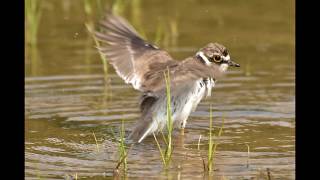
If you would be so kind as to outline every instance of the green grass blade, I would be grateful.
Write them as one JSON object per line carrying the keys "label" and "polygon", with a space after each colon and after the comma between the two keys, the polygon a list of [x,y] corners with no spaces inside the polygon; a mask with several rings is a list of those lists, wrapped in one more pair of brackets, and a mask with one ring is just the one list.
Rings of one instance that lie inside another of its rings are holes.
{"label": "green grass blade", "polygon": [[97,151],[99,152],[99,145],[97,141],[97,139],[95,135],[94,131],[92,131],[93,136],[95,140],[96,146]]}
{"label": "green grass blade", "polygon": [[213,122],[211,121],[213,121],[212,114],[212,107],[210,104],[209,117],[210,118],[209,125],[209,140],[208,155],[208,169],[210,173],[212,169],[213,153],[213,147],[212,132],[212,126]]}
{"label": "green grass blade", "polygon": [[162,160],[163,164],[166,165],[166,163],[165,158],[160,145],[154,133],[153,132],[153,136],[155,140],[159,150]]}

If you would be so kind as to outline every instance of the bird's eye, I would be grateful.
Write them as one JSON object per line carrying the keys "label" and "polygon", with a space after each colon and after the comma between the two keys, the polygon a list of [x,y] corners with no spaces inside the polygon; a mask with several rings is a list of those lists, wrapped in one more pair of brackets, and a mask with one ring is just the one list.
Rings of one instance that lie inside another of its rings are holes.
{"label": "bird's eye", "polygon": [[222,61],[222,60],[221,56],[217,55],[213,57],[213,60],[218,63]]}

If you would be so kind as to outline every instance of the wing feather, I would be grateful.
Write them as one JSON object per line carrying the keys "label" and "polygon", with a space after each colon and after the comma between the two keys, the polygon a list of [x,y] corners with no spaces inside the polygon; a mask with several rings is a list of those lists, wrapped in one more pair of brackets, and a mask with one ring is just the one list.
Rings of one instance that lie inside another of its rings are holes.
{"label": "wing feather", "polygon": [[113,66],[120,77],[127,83],[131,83],[136,90],[144,91],[140,84],[144,81],[143,77],[145,73],[147,73],[149,69],[149,65],[155,62],[162,62],[173,61],[171,56],[166,52],[157,48],[157,47],[145,41],[130,24],[120,17],[112,14],[109,14],[106,19],[102,20],[100,23],[101,31],[95,33],[96,38],[103,44],[98,49],[108,60]]}

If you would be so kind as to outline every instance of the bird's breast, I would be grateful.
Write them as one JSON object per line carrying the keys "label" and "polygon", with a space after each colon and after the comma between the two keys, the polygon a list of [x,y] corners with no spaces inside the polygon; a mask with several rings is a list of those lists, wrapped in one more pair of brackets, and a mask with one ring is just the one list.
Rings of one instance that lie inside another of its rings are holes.
{"label": "bird's breast", "polygon": [[203,98],[211,95],[211,90],[214,85],[215,84],[213,78],[208,78],[210,79],[201,79],[197,81],[196,82],[193,87],[189,89],[187,93],[185,95],[179,96],[174,100],[173,105],[173,119],[179,121],[183,121],[187,119],[191,112],[195,111],[198,105]]}
{"label": "bird's breast", "polygon": [[[198,105],[202,99],[206,97],[211,95],[211,90],[215,83],[215,81],[211,78],[203,78],[205,79],[200,79],[197,81],[191,86],[183,91],[182,93],[172,97],[171,102],[171,106],[172,110],[171,111],[173,120],[175,125],[178,125],[182,123],[180,122],[186,121],[189,116],[191,112],[195,111]],[[166,108],[166,104],[167,100],[163,98],[163,100],[157,102],[156,108],[153,109],[157,112],[154,112],[153,118],[156,123],[160,128],[161,130],[164,126],[165,127],[167,115]]]}

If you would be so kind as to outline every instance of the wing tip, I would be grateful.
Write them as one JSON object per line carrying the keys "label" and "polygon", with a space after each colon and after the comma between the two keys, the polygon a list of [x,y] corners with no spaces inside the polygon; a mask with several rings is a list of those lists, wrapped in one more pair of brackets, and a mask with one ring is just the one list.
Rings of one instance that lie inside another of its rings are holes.
{"label": "wing tip", "polygon": [[[133,130],[128,137],[128,139],[130,139],[135,142],[141,143],[149,134],[150,136],[150,132],[152,128],[152,126],[148,125],[147,127],[145,123],[139,122]],[[148,128],[145,128],[146,127]]]}

